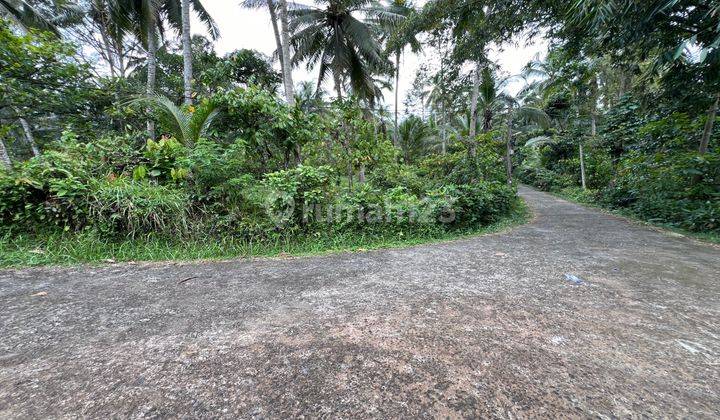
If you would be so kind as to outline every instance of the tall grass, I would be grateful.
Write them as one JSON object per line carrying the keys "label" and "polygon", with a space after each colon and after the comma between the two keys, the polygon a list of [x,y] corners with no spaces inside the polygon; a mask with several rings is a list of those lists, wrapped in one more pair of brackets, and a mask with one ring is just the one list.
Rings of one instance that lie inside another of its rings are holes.
{"label": "tall grass", "polygon": [[529,219],[529,213],[524,203],[520,203],[511,214],[497,222],[481,228],[448,233],[415,233],[407,236],[380,232],[360,234],[356,233],[324,234],[308,237],[289,237],[254,242],[233,237],[193,239],[187,240],[153,236],[145,236],[132,239],[110,239],[92,231],[76,233],[22,234],[5,233],[0,239],[0,267],[24,267],[46,265],[68,265],[72,264],[133,261],[196,260],[212,260],[264,256],[291,255],[295,256],[323,254],[344,251],[356,251],[408,246],[455,239],[499,231],[524,223]]}

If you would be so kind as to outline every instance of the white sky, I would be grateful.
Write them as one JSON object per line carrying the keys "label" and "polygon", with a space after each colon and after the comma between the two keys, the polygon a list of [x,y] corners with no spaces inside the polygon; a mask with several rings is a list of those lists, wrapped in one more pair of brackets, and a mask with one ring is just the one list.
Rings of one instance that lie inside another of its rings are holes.
{"label": "white sky", "polygon": [[[221,36],[217,41],[215,46],[217,53],[221,55],[234,50],[244,48],[257,50],[269,56],[273,53],[276,47],[274,36],[268,12],[265,8],[254,10],[244,9],[239,4],[241,0],[204,0],[203,4],[216,21],[220,30]],[[528,46],[524,40],[520,40],[519,45],[503,45],[503,51],[494,50],[490,52],[490,57],[501,66],[502,70],[509,74],[518,74],[523,66],[539,52],[543,57],[547,50],[547,42],[541,38]],[[400,112],[404,112],[402,103],[407,92],[410,88],[419,64],[423,60],[427,60],[421,52],[418,56],[407,51],[401,59],[400,86],[399,91]],[[293,69],[293,80],[295,84],[305,80],[316,80],[315,72],[306,72],[305,65]],[[386,91],[384,105],[390,109],[394,107],[394,94],[390,91]],[[199,22],[194,22],[193,33],[205,34]],[[279,64],[275,62],[275,66],[279,71]],[[327,85],[325,90],[330,90],[331,86]]]}

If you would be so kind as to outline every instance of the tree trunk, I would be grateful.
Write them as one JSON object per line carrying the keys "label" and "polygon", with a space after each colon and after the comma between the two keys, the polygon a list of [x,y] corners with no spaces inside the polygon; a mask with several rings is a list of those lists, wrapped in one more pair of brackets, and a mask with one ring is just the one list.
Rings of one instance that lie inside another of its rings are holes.
{"label": "tree trunk", "polygon": [[365,169],[365,165],[361,163],[358,176],[358,180],[360,184],[364,184],[366,181]]}
{"label": "tree trunk", "polygon": [[302,165],[303,161],[302,160],[302,148],[300,144],[296,144],[295,149],[295,153],[296,165],[298,166]]}
{"label": "tree trunk", "polygon": [[12,164],[8,153],[3,139],[1,137],[0,139],[0,162],[8,171],[13,169],[12,168]]}
{"label": "tree trunk", "polygon": [[480,65],[481,64],[477,63],[476,68],[473,75],[473,88],[471,98],[470,120],[469,133],[470,141],[474,141],[476,135],[477,119],[477,107],[479,94],[480,76]]}
{"label": "tree trunk", "polygon": [[483,113],[483,132],[485,133],[489,132],[492,128],[492,120],[493,114],[491,110],[489,109],[485,109]]}
{"label": "tree trunk", "polygon": [[397,49],[395,56],[395,62],[396,66],[395,75],[395,85],[394,94],[395,98],[394,111],[394,128],[393,143],[396,147],[398,143],[398,111],[399,89],[399,79],[400,59],[401,51]]}
{"label": "tree trunk", "polygon": [[282,43],[279,29],[278,24],[278,20],[275,5],[272,0],[266,0],[269,12],[274,35],[276,44],[276,47],[279,63],[280,61],[281,71],[284,67],[284,59],[282,49]]}
{"label": "tree trunk", "polygon": [[291,68],[290,45],[289,47],[290,40],[287,13],[287,0],[279,0],[279,12],[281,36],[282,54],[282,73],[286,100],[290,106],[294,106],[295,102]]}
{"label": "tree trunk", "polygon": [[445,59],[447,54],[444,41],[441,37],[438,41],[438,49],[440,53],[440,86],[441,96],[440,100],[441,112],[441,141],[442,155],[446,154],[447,150],[446,125],[445,92]]}
{"label": "tree trunk", "polygon": [[445,122],[446,118],[445,113],[444,98],[441,102],[441,119],[440,123],[441,143],[441,153],[444,155],[447,151],[447,145],[446,126]]}
{"label": "tree trunk", "polygon": [[343,99],[342,92],[342,85],[339,74],[337,74],[334,70],[333,72],[334,82],[338,100],[342,100]]}
{"label": "tree trunk", "polygon": [[716,94],[714,103],[708,111],[708,115],[707,120],[705,124],[703,133],[700,144],[698,150],[700,154],[704,154],[708,151],[709,145],[709,141],[711,137],[713,130],[714,125],[717,115],[718,107],[720,103],[720,93]]}
{"label": "tree trunk", "polygon": [[[156,28],[154,24],[149,25],[147,44],[148,42],[147,53],[147,80],[146,91],[147,95],[154,95],[156,81],[157,59],[156,55],[157,53],[157,47]],[[155,122],[150,118],[147,122],[147,127],[148,135],[151,139],[155,139]]]}
{"label": "tree trunk", "polygon": [[181,0],[182,24],[182,39],[183,61],[184,105],[192,105],[193,101],[192,92],[192,80],[193,76],[192,59],[191,29],[190,14],[190,0]]}
{"label": "tree trunk", "polygon": [[507,184],[512,186],[512,142],[513,138],[512,131],[512,113],[508,117],[508,128],[506,146],[506,151],[505,158],[506,168]]}
{"label": "tree trunk", "polygon": [[35,140],[30,126],[26,119],[20,117],[19,121],[21,125],[27,142],[30,146],[32,150],[34,156],[40,156],[40,151]]}
{"label": "tree trunk", "polygon": [[[584,145],[580,142],[579,149],[580,166],[581,174],[581,184],[583,189],[587,189],[584,152]],[[597,118],[593,105],[593,109],[591,111],[591,137],[594,138],[597,134]]]}
{"label": "tree trunk", "polygon": [[580,165],[581,173],[581,181],[582,187],[583,189],[587,189],[586,184],[585,161],[584,163],[584,150],[583,145],[584,144],[580,143],[579,148]]}
{"label": "tree trunk", "polygon": [[124,54],[125,54],[123,45],[122,40],[118,41],[114,41],[118,57],[119,76],[124,79],[126,74],[126,70]]}

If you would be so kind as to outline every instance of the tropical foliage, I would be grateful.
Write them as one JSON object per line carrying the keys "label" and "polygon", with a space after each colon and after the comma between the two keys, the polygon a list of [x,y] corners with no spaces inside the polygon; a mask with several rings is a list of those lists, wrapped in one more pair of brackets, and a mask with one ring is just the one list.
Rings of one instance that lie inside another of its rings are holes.
{"label": "tropical foliage", "polygon": [[[220,55],[214,50],[218,28],[202,0],[94,0],[90,1],[0,0],[0,228],[4,235],[89,237],[110,241],[235,239],[258,243],[367,235],[413,237],[472,231],[504,218],[517,207],[516,181],[636,215],[647,220],[699,232],[720,232],[720,159],[716,123],[720,94],[720,9],[700,0],[579,0],[568,10],[567,1],[430,0],[419,8],[405,1],[325,0],[306,5],[278,0],[246,0],[242,7],[263,8],[269,15],[277,50],[270,57],[243,48]],[[507,74],[505,63],[493,61],[493,51],[542,36],[550,41],[549,51],[530,62],[520,74]],[[401,56],[408,50],[423,57],[400,111]],[[295,83],[293,71],[298,65],[316,71],[317,79]],[[193,15],[208,36],[190,36]],[[385,106],[392,90],[394,110]]]}

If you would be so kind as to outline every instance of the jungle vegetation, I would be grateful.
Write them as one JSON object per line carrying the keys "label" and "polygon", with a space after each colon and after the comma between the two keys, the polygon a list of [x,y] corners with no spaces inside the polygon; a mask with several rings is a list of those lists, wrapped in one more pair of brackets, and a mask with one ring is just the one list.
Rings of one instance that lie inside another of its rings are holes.
{"label": "jungle vegetation", "polygon": [[[3,265],[85,260],[155,258],[148,249],[166,249],[162,257],[227,256],[229,250],[243,254],[344,248],[463,235],[516,219],[523,208],[516,193],[518,182],[629,214],[640,219],[710,236],[720,233],[720,153],[716,120],[720,95],[720,4],[697,0],[577,0],[571,4],[557,0],[432,0],[419,5],[403,0],[324,0],[309,4],[269,0],[248,0],[236,6],[266,10],[277,51],[270,57],[242,47],[220,56],[214,42],[222,34],[202,0],[0,0],[0,248]],[[507,74],[490,52],[540,38],[549,41],[549,51],[528,63],[520,74]],[[415,74],[403,74],[401,55],[420,52],[426,59]],[[295,80],[294,70],[301,66],[317,71],[316,80]],[[400,77],[413,78],[412,88],[404,99],[398,96]],[[192,35],[191,22],[200,22],[207,36]],[[172,252],[183,247],[200,250],[194,253]],[[385,95],[394,95],[393,107],[387,107]],[[144,252],[121,252],[128,247]]]}

